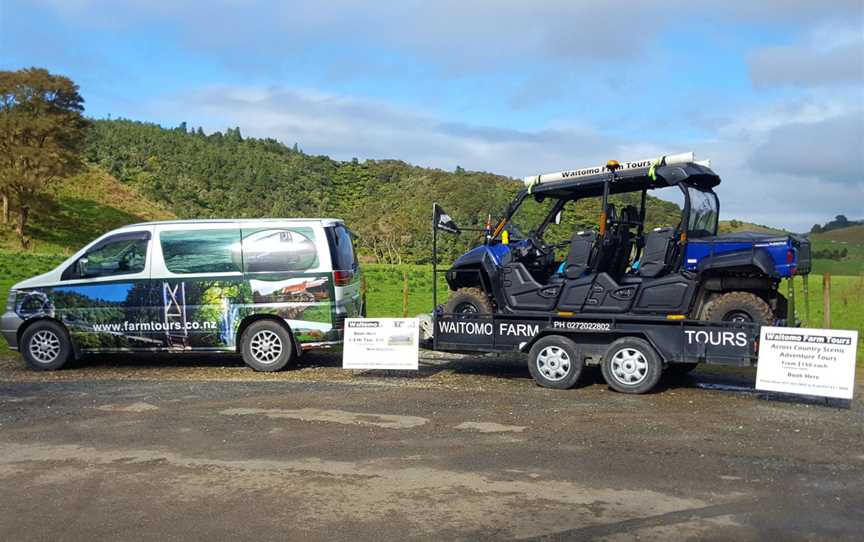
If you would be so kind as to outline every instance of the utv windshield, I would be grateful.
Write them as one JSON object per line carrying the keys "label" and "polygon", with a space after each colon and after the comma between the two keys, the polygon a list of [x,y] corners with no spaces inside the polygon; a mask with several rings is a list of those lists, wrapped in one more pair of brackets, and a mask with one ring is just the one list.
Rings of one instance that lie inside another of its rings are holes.
{"label": "utv windshield", "polygon": [[704,237],[716,235],[718,223],[718,200],[713,191],[704,191],[688,185],[687,189],[690,205],[690,213],[688,227],[688,236],[692,238]]}
{"label": "utv windshield", "polygon": [[522,202],[510,218],[508,227],[512,240],[523,240],[536,233],[559,199],[550,197],[537,201],[533,196],[528,196]]}

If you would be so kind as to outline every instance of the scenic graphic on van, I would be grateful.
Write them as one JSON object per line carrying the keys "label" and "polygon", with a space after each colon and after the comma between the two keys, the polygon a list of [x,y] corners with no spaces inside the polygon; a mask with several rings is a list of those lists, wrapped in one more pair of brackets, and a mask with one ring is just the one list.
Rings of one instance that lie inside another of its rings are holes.
{"label": "scenic graphic on van", "polygon": [[[11,290],[3,320],[4,335],[13,347],[19,334],[8,333],[9,329],[40,321],[61,323],[77,352],[134,351],[242,351],[248,357],[277,358],[290,351],[341,342],[344,318],[361,316],[360,277],[349,231],[338,221],[324,220],[292,221],[250,220],[246,221],[184,221],[135,225],[104,236],[50,273],[18,284]],[[54,350],[43,341],[22,347],[25,356],[47,359]],[[262,330],[255,350],[246,332],[252,324],[261,327],[268,321],[279,329]]]}

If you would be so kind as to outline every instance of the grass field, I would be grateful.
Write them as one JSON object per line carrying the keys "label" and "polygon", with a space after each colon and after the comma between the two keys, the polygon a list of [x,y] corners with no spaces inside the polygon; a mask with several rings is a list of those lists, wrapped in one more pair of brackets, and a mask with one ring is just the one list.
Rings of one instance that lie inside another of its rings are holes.
{"label": "grass field", "polygon": [[[403,290],[404,278],[407,273],[409,294],[407,315],[412,316],[430,313],[432,308],[432,266],[402,265],[398,266],[368,264],[363,267],[367,285],[368,317],[398,317],[403,315]],[[832,276],[831,310],[833,327],[840,329],[858,329],[860,337],[858,362],[864,362],[864,276]],[[50,270],[63,260],[65,256],[32,254],[10,251],[0,251],[0,299],[5,300],[9,288],[15,283],[25,278]],[[803,292],[803,278],[795,279],[798,318],[811,327],[822,327],[822,275],[811,275],[809,279],[809,319],[804,311]],[[439,290],[438,303],[444,303],[449,295],[443,274],[439,274],[438,283]],[[0,340],[0,352],[8,351],[5,342]],[[785,283],[780,291],[787,292]]]}
{"label": "grass field", "polygon": [[864,274],[864,226],[853,226],[823,233],[811,234],[810,237],[814,251],[824,251],[828,250],[835,251],[846,249],[848,256],[840,260],[822,259],[815,259],[813,263],[813,272],[822,273],[826,272],[836,275],[858,276]]}

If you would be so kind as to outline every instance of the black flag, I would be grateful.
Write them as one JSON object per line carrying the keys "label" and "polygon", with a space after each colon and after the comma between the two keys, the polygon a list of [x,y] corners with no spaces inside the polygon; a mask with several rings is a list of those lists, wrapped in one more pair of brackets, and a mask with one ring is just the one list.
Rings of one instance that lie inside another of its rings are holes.
{"label": "black flag", "polygon": [[433,203],[433,217],[434,227],[443,231],[455,234],[460,234],[461,231],[453,220],[437,203]]}

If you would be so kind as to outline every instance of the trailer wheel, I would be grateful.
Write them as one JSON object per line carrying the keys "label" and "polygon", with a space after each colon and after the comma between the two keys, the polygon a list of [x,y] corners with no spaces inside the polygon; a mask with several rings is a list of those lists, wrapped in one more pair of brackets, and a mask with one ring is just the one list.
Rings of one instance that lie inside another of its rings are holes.
{"label": "trailer wheel", "polygon": [[537,384],[544,387],[556,389],[569,389],[574,387],[580,376],[584,367],[584,360],[580,354],[578,346],[570,339],[557,335],[551,335],[539,339],[531,348],[528,358],[529,371]]}
{"label": "trailer wheel", "polygon": [[455,314],[492,314],[492,305],[487,295],[480,288],[461,288],[452,293],[445,306],[445,312]]}
{"label": "trailer wheel", "polygon": [[604,379],[611,388],[619,392],[633,394],[641,394],[646,393],[653,389],[659,381],[663,370],[662,362],[653,347],[645,340],[633,337],[627,337],[615,340],[605,353],[601,367]]}

